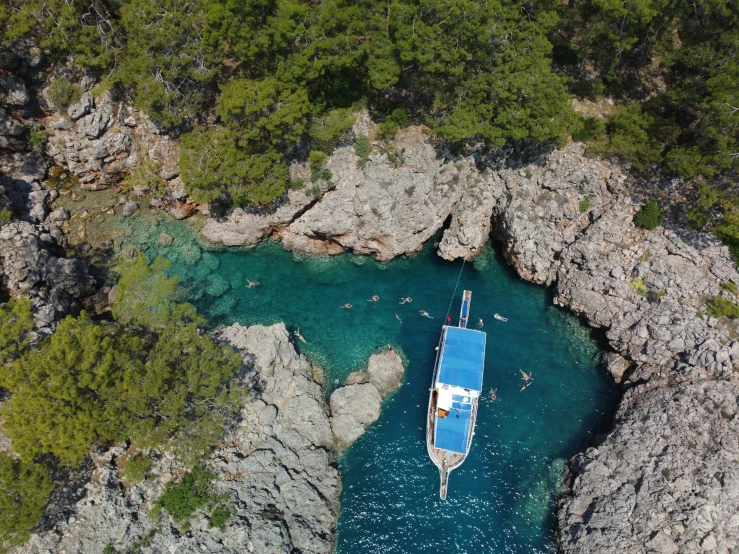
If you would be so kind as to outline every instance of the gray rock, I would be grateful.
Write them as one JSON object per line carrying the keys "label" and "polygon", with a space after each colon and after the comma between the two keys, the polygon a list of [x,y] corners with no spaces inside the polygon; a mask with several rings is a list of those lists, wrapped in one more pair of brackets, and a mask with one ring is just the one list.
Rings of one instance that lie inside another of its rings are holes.
{"label": "gray rock", "polygon": [[4,135],[14,137],[18,137],[25,131],[26,127],[20,122],[12,117],[4,110],[0,109],[0,135]]}
{"label": "gray rock", "polygon": [[139,204],[134,201],[127,201],[123,207],[122,215],[125,217],[130,217],[134,215],[139,209]]}
{"label": "gray rock", "polygon": [[30,96],[25,84],[20,78],[12,76],[0,76],[0,103],[8,106],[21,107],[26,105],[30,100]]}
{"label": "gray rock", "polygon": [[383,398],[400,387],[404,372],[404,366],[401,358],[394,350],[390,349],[372,355],[369,359],[368,364],[367,371],[369,383],[372,384]]}
{"label": "gray rock", "polygon": [[369,383],[344,386],[335,390],[332,394],[330,399],[331,415],[331,428],[337,444],[340,448],[349,446],[364,433],[367,427],[377,420],[380,414],[381,403],[382,399],[376,387]]}
{"label": "gray rock", "polygon": [[[75,121],[89,114],[95,108],[94,98],[91,92],[83,92],[79,101],[68,108],[68,114],[71,119]],[[97,136],[92,137],[97,139]]]}
{"label": "gray rock", "polygon": [[564,553],[625,552],[642,552],[645,544],[651,551],[668,553],[710,551],[721,545],[722,551],[731,552],[739,548],[739,517],[736,510],[736,500],[739,496],[739,468],[736,463],[738,452],[724,446],[722,439],[739,435],[737,404],[739,388],[736,383],[724,381],[704,381],[663,387],[640,386],[628,392],[617,416],[619,424],[604,443],[577,457],[573,465],[574,479],[572,491],[559,502],[559,543]]}

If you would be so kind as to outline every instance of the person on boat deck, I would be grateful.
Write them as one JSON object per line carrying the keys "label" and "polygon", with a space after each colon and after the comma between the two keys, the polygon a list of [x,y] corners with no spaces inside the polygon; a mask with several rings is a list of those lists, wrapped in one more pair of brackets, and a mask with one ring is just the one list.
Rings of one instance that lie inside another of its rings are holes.
{"label": "person on boat deck", "polygon": [[463,317],[460,319],[460,323],[463,325],[466,325],[467,321],[467,317]]}
{"label": "person on boat deck", "polygon": [[424,310],[421,310],[420,313],[423,317],[426,317],[432,319],[434,318],[428,314],[429,313]]}

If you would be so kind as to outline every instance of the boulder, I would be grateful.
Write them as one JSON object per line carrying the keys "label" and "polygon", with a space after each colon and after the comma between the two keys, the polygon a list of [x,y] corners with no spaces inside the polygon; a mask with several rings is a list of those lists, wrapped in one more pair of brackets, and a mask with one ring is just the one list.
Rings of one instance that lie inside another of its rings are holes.
{"label": "boulder", "polygon": [[367,373],[369,383],[375,386],[381,397],[383,398],[400,387],[404,373],[404,365],[402,359],[392,348],[372,355],[368,361]]}
{"label": "boulder", "polygon": [[71,119],[75,121],[89,114],[95,108],[94,98],[91,92],[83,92],[79,101],[68,108],[68,114]]}
{"label": "boulder", "polygon": [[344,386],[335,390],[330,397],[331,419],[331,428],[337,444],[340,448],[348,447],[365,432],[366,428],[379,418],[382,399],[376,387],[369,383]]}

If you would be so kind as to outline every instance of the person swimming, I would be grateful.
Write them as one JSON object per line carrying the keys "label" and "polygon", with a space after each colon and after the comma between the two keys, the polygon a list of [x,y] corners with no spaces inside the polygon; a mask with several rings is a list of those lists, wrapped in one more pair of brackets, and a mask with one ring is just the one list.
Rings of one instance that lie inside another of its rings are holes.
{"label": "person swimming", "polygon": [[395,317],[402,325],[402,321],[400,317],[396,314],[395,313]]}
{"label": "person swimming", "polygon": [[429,313],[424,310],[420,310],[420,315],[421,315],[428,318],[433,319],[433,317],[428,314]]}
{"label": "person swimming", "polygon": [[344,304],[346,305],[340,306],[340,308],[345,309],[350,309],[352,308],[352,304],[348,303]]}
{"label": "person swimming", "polygon": [[484,325],[483,319],[482,318],[478,318],[478,327],[482,328]]}
{"label": "person swimming", "polygon": [[252,288],[258,286],[260,283],[257,281],[247,281],[248,283],[247,288]]}
{"label": "person swimming", "polygon": [[376,302],[379,301],[380,297],[377,295],[373,295],[368,301],[372,302]]}
{"label": "person swimming", "polygon": [[532,373],[528,373],[528,374],[521,369],[518,371],[520,371],[522,375],[522,379],[524,382],[524,384],[521,390],[522,391],[532,384],[533,380]]}
{"label": "person swimming", "polygon": [[401,304],[410,303],[412,302],[412,298],[410,297],[404,297],[406,298],[401,297],[399,303]]}
{"label": "person swimming", "polygon": [[497,313],[493,314],[493,316],[494,318],[500,321],[507,322],[508,320],[508,319],[502,316]]}

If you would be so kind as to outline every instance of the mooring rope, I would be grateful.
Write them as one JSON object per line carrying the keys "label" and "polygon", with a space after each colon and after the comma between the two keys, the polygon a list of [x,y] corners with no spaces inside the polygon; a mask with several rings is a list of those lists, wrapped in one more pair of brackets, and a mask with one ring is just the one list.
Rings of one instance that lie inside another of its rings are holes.
{"label": "mooring rope", "polygon": [[463,263],[459,273],[458,278],[456,282],[453,294],[449,305],[447,314],[445,320],[448,324],[449,321],[451,308],[455,297],[459,282],[460,281],[463,269],[466,262],[466,255],[463,259]]}

